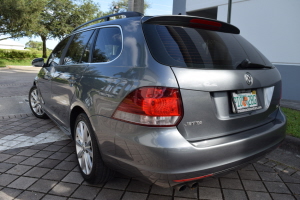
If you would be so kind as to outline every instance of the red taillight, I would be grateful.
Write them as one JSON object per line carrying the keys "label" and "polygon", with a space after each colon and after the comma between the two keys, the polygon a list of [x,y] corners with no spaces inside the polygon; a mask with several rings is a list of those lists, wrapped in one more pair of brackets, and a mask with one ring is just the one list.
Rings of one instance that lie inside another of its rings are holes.
{"label": "red taillight", "polygon": [[190,22],[192,26],[192,27],[196,28],[200,28],[210,30],[219,30],[221,28],[222,24],[218,22],[208,20],[200,19],[191,19]]}
{"label": "red taillight", "polygon": [[143,87],[135,90],[126,96],[124,100],[120,104],[113,115],[113,118],[121,120],[144,125],[155,126],[172,126],[177,124],[181,118],[183,112],[181,99],[180,95],[179,90],[175,88],[157,87]]}
{"label": "red taillight", "polygon": [[178,180],[172,180],[175,182],[184,182],[196,180],[206,178],[212,176],[213,176],[213,174],[209,174],[207,175],[206,175],[198,177],[191,178]]}

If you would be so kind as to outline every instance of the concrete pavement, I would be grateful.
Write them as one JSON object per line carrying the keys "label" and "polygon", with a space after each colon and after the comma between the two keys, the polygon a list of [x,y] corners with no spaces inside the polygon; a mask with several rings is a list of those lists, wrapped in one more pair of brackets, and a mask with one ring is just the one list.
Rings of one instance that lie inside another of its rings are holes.
{"label": "concrete pavement", "polygon": [[4,117],[4,116],[25,114],[30,113],[30,109],[27,104],[25,100],[28,99],[28,93],[31,86],[36,75],[40,68],[32,67],[28,67],[16,66],[11,68],[0,68],[0,119]]}
{"label": "concrete pavement", "polygon": [[[290,199],[300,199],[300,155],[280,149],[274,151],[261,160],[238,171],[216,178],[212,178],[199,183],[198,187],[180,192],[170,189],[165,189],[143,183],[119,174],[112,180],[102,185],[90,185],[83,181],[77,167],[74,143],[63,134],[51,120],[36,119],[31,113],[20,109],[12,101],[14,97],[17,102],[26,97],[32,83],[31,78],[35,76],[35,72],[22,74],[18,69],[0,69],[0,94],[6,93],[0,97],[0,106],[6,97],[11,102],[11,106],[0,119],[0,199],[53,199],[57,200],[64,199],[97,199],[116,200],[120,199],[139,200],[157,200],[172,199],[176,200],[193,199],[226,199],[230,200],[253,199],[277,199],[281,200]],[[11,74],[6,80],[11,84],[19,84],[14,86],[1,82],[4,70],[6,74]],[[14,92],[5,91],[10,87],[14,87]],[[24,101],[21,106],[28,107],[28,102]],[[22,84],[22,80],[30,85]],[[0,114],[4,109],[0,107]]]}
{"label": "concrete pavement", "polygon": [[[265,158],[236,172],[231,173],[218,178],[209,179],[199,183],[198,187],[194,189],[188,189],[182,192],[179,192],[172,189],[164,189],[146,184],[129,178],[123,175],[119,175],[113,180],[101,185],[90,185],[83,181],[78,169],[73,141],[67,139],[51,120],[44,120],[38,119],[33,116],[26,116],[12,118],[0,119],[0,199],[95,199],[105,199],[109,200],[120,199],[140,200],[161,199],[240,199],[278,199],[282,200],[287,199],[300,199],[300,171],[298,163],[300,159],[290,153],[291,158],[286,156],[287,152],[281,150],[277,150],[270,154]],[[278,156],[282,159],[278,162]]]}

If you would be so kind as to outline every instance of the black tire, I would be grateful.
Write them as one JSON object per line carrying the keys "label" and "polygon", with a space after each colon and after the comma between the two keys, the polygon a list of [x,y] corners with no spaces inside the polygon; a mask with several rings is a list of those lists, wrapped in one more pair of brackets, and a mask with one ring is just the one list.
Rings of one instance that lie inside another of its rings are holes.
{"label": "black tire", "polygon": [[[76,152],[77,159],[80,171],[85,181],[91,184],[96,184],[103,183],[113,178],[114,171],[110,169],[105,165],[103,161],[98,147],[98,143],[94,132],[90,122],[86,114],[82,113],[77,116],[74,128],[74,137]],[[83,139],[83,134],[84,130],[87,130],[85,139]],[[91,160],[92,166],[88,166],[87,162],[89,165]],[[88,158],[88,161],[84,160]]]}
{"label": "black tire", "polygon": [[37,118],[46,119],[48,118],[47,114],[43,111],[41,102],[41,98],[38,91],[36,86],[32,86],[29,92],[29,97],[28,95],[29,101],[29,105],[32,112]]}

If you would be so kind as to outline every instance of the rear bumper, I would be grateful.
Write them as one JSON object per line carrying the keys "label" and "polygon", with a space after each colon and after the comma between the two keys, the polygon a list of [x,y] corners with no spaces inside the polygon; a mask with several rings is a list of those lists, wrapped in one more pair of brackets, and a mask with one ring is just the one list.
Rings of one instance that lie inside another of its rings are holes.
{"label": "rear bumper", "polygon": [[275,120],[262,126],[236,134],[203,141],[191,143],[184,139],[178,131],[176,127],[154,128],[135,125],[99,116],[90,117],[95,130],[101,130],[96,133],[98,138],[103,159],[106,164],[116,170],[126,175],[151,183],[164,187],[171,187],[179,184],[176,180],[186,179],[203,176],[209,174],[218,174],[240,166],[260,157],[277,147],[285,138],[286,120],[280,109]]}

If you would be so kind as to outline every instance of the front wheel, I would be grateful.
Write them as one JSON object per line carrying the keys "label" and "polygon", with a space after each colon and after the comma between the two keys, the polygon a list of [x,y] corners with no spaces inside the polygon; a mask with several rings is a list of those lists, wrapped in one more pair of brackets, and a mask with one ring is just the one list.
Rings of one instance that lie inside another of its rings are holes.
{"label": "front wheel", "polygon": [[103,183],[107,181],[113,177],[114,172],[105,166],[101,157],[98,146],[98,143],[89,120],[86,114],[82,113],[78,115],[76,120],[74,129],[75,133],[75,138],[74,136],[75,141],[76,151],[77,158],[80,170],[83,177],[88,183],[94,184]]}
{"label": "front wheel", "polygon": [[46,119],[49,117],[44,112],[42,108],[41,101],[41,97],[36,86],[32,86],[32,87],[29,92],[29,104],[32,111],[34,115],[38,118]]}

